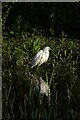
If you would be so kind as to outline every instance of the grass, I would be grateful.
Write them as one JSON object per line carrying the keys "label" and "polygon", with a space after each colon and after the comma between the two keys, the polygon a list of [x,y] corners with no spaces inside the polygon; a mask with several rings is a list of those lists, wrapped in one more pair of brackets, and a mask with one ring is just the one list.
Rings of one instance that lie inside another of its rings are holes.
{"label": "grass", "polygon": [[[8,38],[8,35],[3,34],[3,59],[2,57],[3,76],[3,120],[7,118],[12,120],[16,119],[23,120],[21,119],[31,118],[35,118],[33,119],[40,118],[49,119],[54,118],[55,120],[60,119],[62,120],[70,118],[72,120],[79,118],[80,114],[80,81],[78,73],[80,73],[78,68],[79,66],[77,61],[77,57],[79,53],[80,44],[74,39],[65,39],[64,41],[63,37],[58,39],[58,41],[54,38],[44,38],[44,37],[40,35],[36,35],[28,33],[22,34],[21,37],[17,35],[15,40],[14,34],[16,34],[11,32],[11,33]],[[32,58],[37,51],[38,51],[45,46],[49,46],[52,50],[52,52],[50,52],[50,56],[47,62],[47,63],[44,64],[40,66],[38,71],[37,73],[36,67],[32,69],[31,66],[31,62]],[[35,86],[33,83],[37,77],[38,74],[46,81],[49,83],[51,93],[50,104],[47,96],[40,94],[39,98],[39,93],[35,90]],[[32,73],[33,77],[30,75]]]}

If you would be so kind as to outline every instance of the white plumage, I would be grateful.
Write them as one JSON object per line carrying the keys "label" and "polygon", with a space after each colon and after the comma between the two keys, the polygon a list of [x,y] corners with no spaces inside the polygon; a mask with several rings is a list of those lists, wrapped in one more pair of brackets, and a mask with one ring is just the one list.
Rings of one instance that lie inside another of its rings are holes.
{"label": "white plumage", "polygon": [[50,47],[46,47],[42,50],[41,50],[33,57],[32,62],[32,68],[36,66],[36,65],[40,65],[39,66],[47,61],[49,57],[49,53]]}

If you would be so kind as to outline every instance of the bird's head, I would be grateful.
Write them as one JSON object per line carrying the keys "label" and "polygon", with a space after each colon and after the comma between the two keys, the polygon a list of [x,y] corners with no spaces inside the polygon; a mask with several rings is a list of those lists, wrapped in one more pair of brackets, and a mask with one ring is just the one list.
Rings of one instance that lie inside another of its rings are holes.
{"label": "bird's head", "polygon": [[49,50],[47,51],[51,50],[51,48],[47,46],[48,47],[46,47],[42,50]]}

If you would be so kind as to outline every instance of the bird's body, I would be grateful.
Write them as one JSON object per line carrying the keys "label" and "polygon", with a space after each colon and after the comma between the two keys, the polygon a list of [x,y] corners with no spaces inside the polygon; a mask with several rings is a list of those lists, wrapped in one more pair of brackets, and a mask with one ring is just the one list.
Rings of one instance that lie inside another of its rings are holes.
{"label": "bird's body", "polygon": [[41,50],[33,57],[32,62],[32,68],[36,66],[36,65],[40,65],[39,66],[47,61],[49,57],[49,52],[50,48],[48,47],[46,47],[42,50]]}

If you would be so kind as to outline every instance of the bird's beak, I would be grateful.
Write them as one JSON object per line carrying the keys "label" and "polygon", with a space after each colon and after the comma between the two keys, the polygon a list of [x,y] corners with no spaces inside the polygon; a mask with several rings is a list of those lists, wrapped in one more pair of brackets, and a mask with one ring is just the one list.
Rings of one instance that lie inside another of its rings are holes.
{"label": "bird's beak", "polygon": [[51,48],[48,50],[53,50]]}

